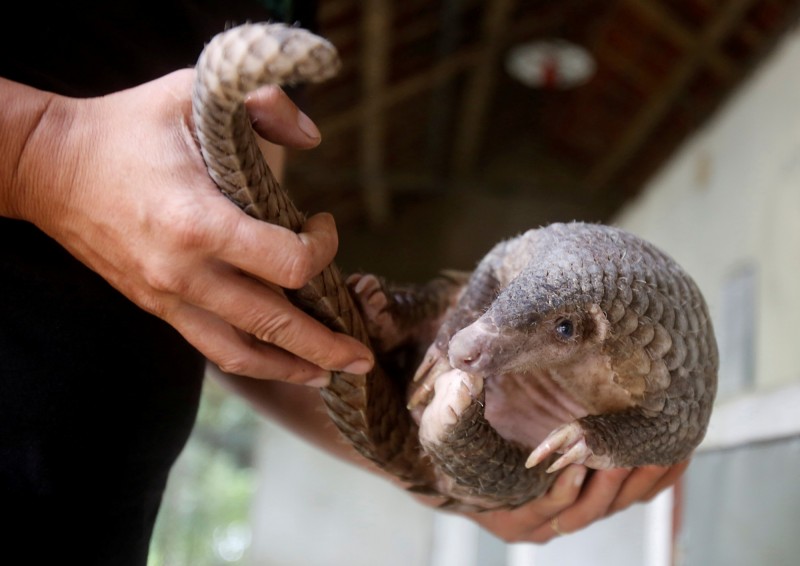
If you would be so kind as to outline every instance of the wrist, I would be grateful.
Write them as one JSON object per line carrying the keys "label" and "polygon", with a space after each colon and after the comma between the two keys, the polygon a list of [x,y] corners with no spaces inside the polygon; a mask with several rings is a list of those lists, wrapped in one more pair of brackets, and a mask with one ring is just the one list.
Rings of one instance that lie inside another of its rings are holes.
{"label": "wrist", "polygon": [[0,123],[0,163],[0,215],[29,221],[39,226],[44,217],[52,213],[51,197],[57,190],[61,199],[72,184],[67,181],[74,171],[74,160],[64,157],[69,145],[69,134],[74,118],[70,99],[23,85],[0,79],[0,103],[4,109]]}

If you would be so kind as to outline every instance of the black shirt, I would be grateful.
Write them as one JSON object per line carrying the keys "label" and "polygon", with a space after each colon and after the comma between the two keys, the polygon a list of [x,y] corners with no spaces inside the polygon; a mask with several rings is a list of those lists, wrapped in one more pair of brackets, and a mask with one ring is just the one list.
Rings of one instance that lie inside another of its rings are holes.
{"label": "black shirt", "polygon": [[[26,222],[0,218],[0,518],[7,527],[0,529],[0,558],[18,555],[28,564],[71,562],[114,565],[145,564],[149,540],[169,469],[190,434],[199,400],[205,360],[168,325],[136,307],[42,232]],[[8,15],[0,39],[0,76],[53,92],[78,97],[99,95],[134,86],[181,68],[191,67],[207,40],[230,24],[270,19],[268,11],[254,0],[219,1],[199,0],[93,0],[81,2],[15,2],[14,16]]]}

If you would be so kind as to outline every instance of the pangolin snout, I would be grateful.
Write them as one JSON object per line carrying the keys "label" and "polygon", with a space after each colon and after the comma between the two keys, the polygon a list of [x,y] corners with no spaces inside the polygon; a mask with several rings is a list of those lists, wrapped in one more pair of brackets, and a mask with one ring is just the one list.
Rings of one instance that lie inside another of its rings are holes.
{"label": "pangolin snout", "polygon": [[456,333],[450,340],[448,354],[451,366],[466,372],[479,375],[491,366],[493,361],[492,344],[499,335],[499,330],[492,324],[479,320]]}

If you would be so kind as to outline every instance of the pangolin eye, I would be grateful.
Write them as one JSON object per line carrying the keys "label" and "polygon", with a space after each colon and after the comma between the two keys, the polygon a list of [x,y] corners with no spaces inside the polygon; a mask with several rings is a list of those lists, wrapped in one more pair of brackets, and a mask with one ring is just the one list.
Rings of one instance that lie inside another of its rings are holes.
{"label": "pangolin eye", "polygon": [[574,325],[572,321],[568,319],[560,319],[556,324],[555,329],[559,336],[566,339],[569,339],[573,337],[575,332]]}

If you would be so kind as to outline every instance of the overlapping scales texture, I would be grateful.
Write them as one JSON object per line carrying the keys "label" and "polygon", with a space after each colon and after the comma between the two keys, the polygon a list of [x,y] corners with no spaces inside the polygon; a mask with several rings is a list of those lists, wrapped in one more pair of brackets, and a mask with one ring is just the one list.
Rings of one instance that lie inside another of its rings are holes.
{"label": "overlapping scales texture", "polygon": [[[554,477],[546,471],[561,452],[559,462],[580,461],[600,467],[612,465],[670,464],[687,455],[703,436],[714,396],[717,360],[716,347],[706,307],[693,281],[669,258],[650,245],[625,232],[597,225],[565,224],[532,231],[500,244],[487,255],[466,283],[455,279],[394,294],[387,287],[383,300],[373,301],[356,293],[357,306],[333,264],[301,290],[286,294],[294,303],[331,328],[370,342],[367,327],[380,336],[403,336],[404,364],[392,364],[392,378],[379,366],[368,376],[337,373],[322,395],[333,421],[358,451],[415,490],[441,494],[446,505],[489,508],[516,506],[544,492]],[[324,80],[339,68],[334,48],[327,42],[301,29],[275,24],[250,24],[226,31],[213,39],[198,60],[193,113],[197,137],[210,174],[225,195],[250,215],[298,231],[304,219],[271,174],[258,149],[243,103],[248,93],[263,84]],[[537,450],[533,469],[525,468],[525,455],[544,438],[515,430],[513,421],[545,423],[554,442]],[[405,384],[413,381],[407,353],[423,351],[440,328],[410,387],[414,418],[406,407]],[[581,341],[553,339],[553,325],[566,317],[582,334]],[[526,395],[542,393],[530,406],[519,407]],[[377,353],[389,361],[395,351]]]}

